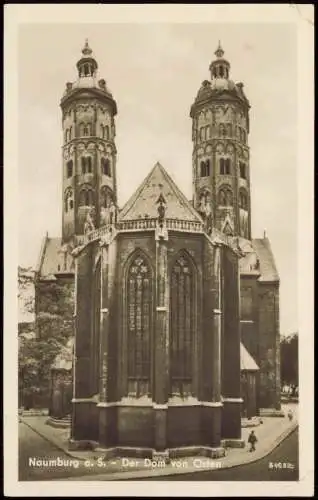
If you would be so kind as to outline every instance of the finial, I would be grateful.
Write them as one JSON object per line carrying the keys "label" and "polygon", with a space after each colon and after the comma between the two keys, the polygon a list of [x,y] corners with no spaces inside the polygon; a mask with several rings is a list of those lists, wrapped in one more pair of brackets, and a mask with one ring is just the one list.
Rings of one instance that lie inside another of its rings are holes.
{"label": "finial", "polygon": [[91,47],[90,49],[88,42],[88,40],[86,37],[85,41],[85,45],[83,49],[82,50],[83,55],[91,55],[92,53]]}
{"label": "finial", "polygon": [[219,39],[218,46],[218,47],[216,51],[215,50],[215,54],[218,58],[222,58],[224,54],[224,52],[221,46],[221,43]]}
{"label": "finial", "polygon": [[264,229],[263,238],[266,239],[267,237],[266,229]]}

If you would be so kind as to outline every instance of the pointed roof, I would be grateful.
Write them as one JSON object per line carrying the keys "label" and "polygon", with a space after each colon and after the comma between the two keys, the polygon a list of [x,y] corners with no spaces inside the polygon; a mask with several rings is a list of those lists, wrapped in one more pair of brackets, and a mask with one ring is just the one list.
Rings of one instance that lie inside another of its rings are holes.
{"label": "pointed roof", "polygon": [[245,254],[245,255],[240,261],[240,270],[241,274],[258,274],[258,281],[263,282],[279,282],[279,277],[269,239],[266,237],[261,239],[253,239],[250,241],[240,238],[240,246]]}
{"label": "pointed roof", "polygon": [[161,196],[164,198],[166,205],[165,217],[180,220],[202,222],[202,220],[196,211],[189,202],[166,171],[158,161],[146,178],[124,206],[119,216],[119,220],[123,221],[149,218],[154,219],[158,219],[157,203]]}
{"label": "pointed roof", "polygon": [[241,372],[242,370],[251,371],[258,371],[259,369],[258,365],[245,347],[241,341],[240,346],[240,361],[241,367],[240,365]]}

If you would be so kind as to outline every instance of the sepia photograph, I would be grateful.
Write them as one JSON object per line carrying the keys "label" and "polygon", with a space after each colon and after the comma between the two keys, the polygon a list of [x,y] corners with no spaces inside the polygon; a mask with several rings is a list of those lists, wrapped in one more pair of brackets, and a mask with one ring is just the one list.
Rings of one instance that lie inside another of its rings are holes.
{"label": "sepia photograph", "polygon": [[15,188],[5,181],[5,188],[15,199],[17,262],[12,262],[17,310],[15,331],[10,332],[16,363],[10,372],[16,379],[12,425],[16,425],[14,458],[17,482],[26,487],[43,483],[42,493],[71,481],[120,483],[129,496],[140,481],[141,497],[155,491],[144,483],[153,481],[174,496],[182,484],[185,496],[192,481],[202,487],[201,497],[212,494],[206,483],[220,484],[219,497],[230,482],[235,493],[243,482],[254,497],[273,482],[277,496],[285,484],[291,493],[313,467],[311,463],[301,470],[302,431],[314,432],[302,419],[302,401],[312,398],[311,381],[303,394],[302,371],[306,371],[301,342],[312,352],[314,338],[302,318],[299,297],[304,290],[299,271],[301,220],[299,170],[314,170],[310,160],[300,165],[300,75],[299,22],[313,32],[313,11],[286,5],[286,21],[262,19],[234,21],[214,14],[220,6],[200,6],[212,14],[193,20],[180,12],[148,20],[128,17],[129,7],[135,15],[142,6],[128,6],[115,17],[110,6],[101,5],[94,17],[70,17],[76,6],[59,6],[69,13],[60,23],[54,15],[16,24],[15,137],[9,131],[16,157]]}

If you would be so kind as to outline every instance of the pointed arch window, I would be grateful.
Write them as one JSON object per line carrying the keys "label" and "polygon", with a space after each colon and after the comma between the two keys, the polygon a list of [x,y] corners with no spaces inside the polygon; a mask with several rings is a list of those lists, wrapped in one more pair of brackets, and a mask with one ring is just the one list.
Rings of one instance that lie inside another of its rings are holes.
{"label": "pointed arch window", "polygon": [[231,162],[230,158],[220,158],[220,174],[223,175],[230,175],[231,173]]}
{"label": "pointed arch window", "polygon": [[102,158],[101,161],[101,168],[102,174],[107,176],[110,177],[111,177],[111,173],[110,160],[107,158]]}
{"label": "pointed arch window", "polygon": [[70,188],[69,188],[65,191],[64,202],[64,209],[66,213],[67,213],[73,209],[73,190]]}
{"label": "pointed arch window", "polygon": [[82,174],[92,173],[92,157],[90,156],[82,156],[81,159],[81,164]]}
{"label": "pointed arch window", "polygon": [[172,268],[171,277],[170,304],[170,332],[171,336],[170,361],[171,386],[170,389],[171,395],[180,395],[181,397],[190,394],[193,374],[193,347],[195,308],[194,297],[194,275],[193,266],[186,254],[182,252],[176,260]]}
{"label": "pointed arch window", "polygon": [[72,177],[73,173],[73,160],[69,160],[67,163],[66,167],[67,171],[67,178],[68,178]]}
{"label": "pointed arch window", "polygon": [[79,205],[82,206],[92,206],[94,203],[94,196],[93,189],[87,186],[87,187],[82,188],[79,194]]}
{"label": "pointed arch window", "polygon": [[101,207],[106,208],[110,206],[110,202],[113,201],[113,198],[111,189],[107,186],[103,186],[101,189]]}
{"label": "pointed arch window", "polygon": [[242,179],[246,179],[246,164],[242,162],[239,162],[240,176]]}
{"label": "pointed arch window", "polygon": [[128,392],[137,396],[143,395],[148,393],[150,389],[150,347],[152,323],[152,272],[148,262],[142,255],[137,254],[130,263],[127,275],[127,335],[128,344],[127,348],[128,358],[127,372],[128,378]]}
{"label": "pointed arch window", "polygon": [[232,206],[233,204],[233,195],[231,189],[228,187],[223,187],[219,190],[218,199],[219,205],[224,206]]}
{"label": "pointed arch window", "polygon": [[208,177],[210,174],[210,160],[208,159],[204,161],[201,161],[200,166],[200,177]]}
{"label": "pointed arch window", "polygon": [[239,193],[239,207],[242,209],[247,210],[248,208],[248,199],[247,194],[245,190],[241,189]]}

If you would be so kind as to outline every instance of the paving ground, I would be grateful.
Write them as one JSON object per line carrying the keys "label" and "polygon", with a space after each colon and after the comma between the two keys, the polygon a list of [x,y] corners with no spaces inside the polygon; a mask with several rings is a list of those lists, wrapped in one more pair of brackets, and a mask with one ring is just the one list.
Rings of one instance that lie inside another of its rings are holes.
{"label": "paving ground", "polygon": [[[103,451],[69,452],[68,447],[69,430],[54,428],[46,424],[47,416],[20,416],[19,433],[19,481],[25,481],[62,479],[77,480],[81,477],[86,480],[117,480],[150,478],[166,480],[169,476],[173,477],[182,476],[183,480],[188,476],[202,474],[202,478],[208,478],[209,474],[225,474],[224,469],[234,470],[238,468],[244,464],[249,464],[249,473],[255,467],[252,463],[271,453],[274,448],[279,449],[278,445],[285,437],[287,443],[280,456],[286,455],[286,459],[280,458],[281,468],[269,469],[266,474],[273,474],[276,479],[278,474],[284,474],[291,478],[298,474],[298,433],[293,433],[287,442],[287,437],[297,426],[297,405],[290,405],[282,407],[285,412],[291,407],[295,417],[291,423],[287,417],[263,417],[263,424],[254,428],[258,441],[255,453],[250,453],[247,448],[226,450],[226,455],[223,459],[208,460],[201,457],[187,457],[181,461],[172,462],[163,468],[155,468],[150,464],[145,464],[143,460],[128,462],[121,459],[115,459],[105,463],[102,459]],[[251,428],[242,428],[242,438],[246,440]],[[283,463],[292,464],[293,467],[284,468]],[[268,457],[263,463],[268,465],[270,461]],[[255,470],[261,470],[259,464]]]}

